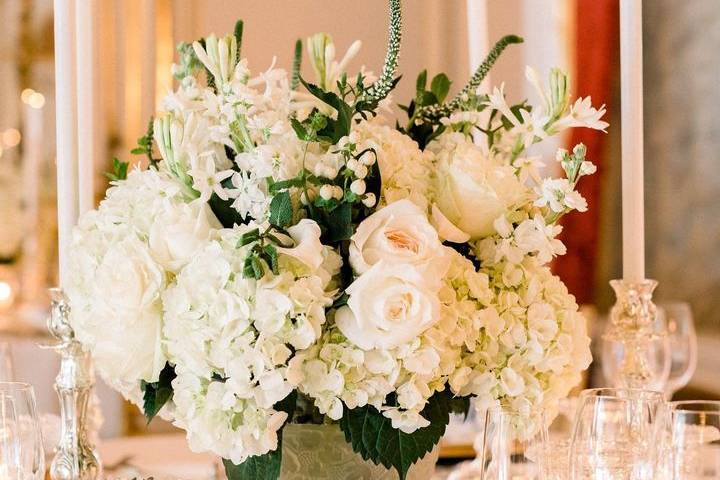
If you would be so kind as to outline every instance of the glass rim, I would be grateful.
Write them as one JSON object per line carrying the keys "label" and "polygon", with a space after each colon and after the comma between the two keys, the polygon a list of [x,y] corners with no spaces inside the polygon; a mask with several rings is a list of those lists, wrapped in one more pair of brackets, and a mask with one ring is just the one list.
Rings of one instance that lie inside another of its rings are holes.
{"label": "glass rim", "polygon": [[[578,398],[598,398],[623,401],[628,399],[635,400],[653,400],[655,396],[659,400],[664,402],[664,398],[662,393],[658,391],[634,388],[597,387],[599,388],[595,388],[585,389],[580,392]],[[613,395],[605,395],[600,393],[602,392],[621,392],[636,393],[646,395],[648,397],[640,398],[630,398]]]}
{"label": "glass rim", "polygon": [[[713,415],[714,414],[720,415],[720,401],[710,400],[683,400],[681,401],[676,401],[668,402],[671,412],[685,413],[709,414]],[[684,407],[700,406],[700,405],[710,406],[715,407],[710,409],[690,408],[680,408]]]}

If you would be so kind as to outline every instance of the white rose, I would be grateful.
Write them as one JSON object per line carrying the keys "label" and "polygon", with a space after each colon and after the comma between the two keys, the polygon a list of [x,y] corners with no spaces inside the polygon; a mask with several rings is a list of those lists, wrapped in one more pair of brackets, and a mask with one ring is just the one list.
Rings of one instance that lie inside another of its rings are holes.
{"label": "white rose", "polygon": [[[504,165],[497,165],[477,147],[468,141],[457,143],[454,149],[443,148],[437,155],[435,187],[436,205],[443,216],[472,239],[478,239],[494,234],[494,221],[520,200],[526,189],[517,178],[512,167]],[[434,217],[439,217],[438,213],[434,212]]]}
{"label": "white rose", "polygon": [[153,258],[167,270],[177,272],[185,265],[207,244],[212,230],[222,227],[210,209],[207,203],[197,201],[189,204],[170,205],[165,209],[157,214],[154,222],[150,228],[148,241]]}
{"label": "white rose", "polygon": [[443,246],[434,227],[429,223],[426,215],[419,207],[409,200],[404,199],[395,202],[374,213],[359,224],[355,233],[351,238],[349,253],[350,263],[357,274],[363,274],[379,261],[384,261],[389,264],[406,263],[420,267],[436,261],[447,263]]}
{"label": "white rose", "polygon": [[390,349],[411,341],[437,322],[440,316],[440,304],[438,296],[440,285],[439,278],[433,275],[428,275],[411,265],[403,264],[390,264],[380,261],[359,277],[345,290],[350,296],[348,304],[337,311],[335,320],[342,333],[353,343],[364,350],[378,349]]}

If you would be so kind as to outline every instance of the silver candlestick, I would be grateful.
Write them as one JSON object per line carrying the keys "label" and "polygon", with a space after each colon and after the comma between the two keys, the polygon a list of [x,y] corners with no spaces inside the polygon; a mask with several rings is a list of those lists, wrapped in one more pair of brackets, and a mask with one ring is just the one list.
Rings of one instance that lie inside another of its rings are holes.
{"label": "silver candlestick", "polygon": [[101,472],[100,464],[94,453],[94,447],[88,437],[88,403],[93,385],[93,373],[89,355],[75,338],[74,332],[70,324],[70,306],[66,297],[61,289],[53,287],[50,291],[51,297],[51,313],[48,319],[48,330],[59,342],[49,346],[60,354],[61,358],[60,370],[56,378],[55,387],[59,397],[61,412],[61,434],[60,441],[50,467],[50,476],[52,480],[92,480],[100,478]]}
{"label": "silver candlestick", "polygon": [[659,377],[658,371],[663,369],[652,368],[656,362],[653,356],[659,340],[663,339],[664,332],[656,327],[657,310],[651,296],[657,285],[656,281],[647,279],[637,282],[622,280],[609,281],[616,294],[616,302],[610,313],[610,323],[604,337],[607,342],[614,342],[620,346],[621,357],[613,382],[615,387],[624,388],[657,389],[659,384],[667,380]]}

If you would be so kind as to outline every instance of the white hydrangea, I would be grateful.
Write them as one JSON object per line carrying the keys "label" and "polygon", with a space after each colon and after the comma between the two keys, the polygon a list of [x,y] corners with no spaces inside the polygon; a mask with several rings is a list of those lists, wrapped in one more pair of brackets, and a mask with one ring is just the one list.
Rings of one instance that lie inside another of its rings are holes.
{"label": "white hydrangea", "polygon": [[350,135],[350,141],[357,144],[357,151],[361,151],[367,148],[373,148],[377,155],[377,160],[382,180],[382,185],[380,205],[390,204],[400,199],[409,199],[425,211],[429,210],[429,200],[431,196],[432,177],[434,169],[432,153],[421,151],[415,141],[393,128],[378,121],[363,121],[358,124]]}
{"label": "white hydrangea", "polygon": [[[409,433],[430,424],[421,414],[429,398],[436,392],[444,390],[446,383],[461,361],[462,346],[474,344],[473,316],[477,308],[475,301],[457,301],[455,282],[463,281],[463,291],[472,290],[477,297],[490,301],[491,296],[486,275],[475,271],[471,262],[451,249],[446,249],[448,272],[435,294],[439,302],[439,308],[431,325],[412,338],[390,348],[359,346],[347,338],[336,324],[330,324],[317,345],[295,356],[289,363],[289,374],[299,385],[300,391],[313,398],[319,411],[336,420],[343,415],[343,403],[350,409],[370,404],[391,419],[394,427]],[[384,404],[389,393],[396,393],[396,405]],[[408,269],[412,269],[412,265],[404,265]]]}
{"label": "white hydrangea", "polygon": [[152,170],[131,170],[126,181],[118,182],[109,189],[99,208],[84,215],[75,231],[70,256],[70,268],[66,290],[72,306],[72,323],[79,340],[87,345],[93,356],[96,368],[103,378],[133,400],[139,399],[140,380],[155,382],[166,361],[166,355],[162,346],[162,306],[160,298],[174,272],[180,270],[203,246],[218,223],[206,204],[188,199],[179,185],[165,172]]}
{"label": "white hydrangea", "polygon": [[325,310],[332,302],[331,278],[339,271],[340,262],[336,253],[320,244],[320,229],[314,222],[307,220],[290,229],[295,247],[279,248],[279,272],[276,276],[269,271],[259,280],[244,278],[241,272],[247,252],[253,244],[237,247],[241,235],[257,227],[249,225],[219,231],[178,275],[176,281],[162,295],[166,321],[163,329],[169,357],[175,365],[177,377],[173,382],[176,424],[186,430],[191,448],[196,451],[211,451],[240,465],[248,456],[264,454],[277,447],[277,432],[288,415],[273,409],[273,405],[287,396],[296,386],[287,373],[287,364],[293,353],[310,347],[320,336],[325,319]]}

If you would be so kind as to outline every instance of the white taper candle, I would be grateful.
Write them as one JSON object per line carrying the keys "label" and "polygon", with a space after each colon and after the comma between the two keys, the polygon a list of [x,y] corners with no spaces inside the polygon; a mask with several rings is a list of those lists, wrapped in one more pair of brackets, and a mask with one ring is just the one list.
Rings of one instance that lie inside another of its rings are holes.
{"label": "white taper candle", "polygon": [[[477,69],[489,51],[489,29],[487,0],[467,0],[466,8],[467,12],[468,44],[469,65],[470,75]],[[482,85],[486,91],[490,82],[489,75],[487,75],[483,81]]]}
{"label": "white taper candle", "polygon": [[645,275],[644,209],[643,146],[643,89],[642,22],[642,0],[620,0],[621,102],[622,142],[622,193],[623,259],[623,276],[625,280],[636,281],[643,280]]}
{"label": "white taper candle", "polygon": [[56,120],[57,180],[58,243],[60,286],[64,285],[67,272],[68,250],[72,237],[72,230],[77,221],[78,211],[77,184],[77,146],[76,123],[75,44],[74,29],[75,31],[74,0],[54,0],[55,78]]}
{"label": "white taper candle", "polygon": [[95,144],[96,128],[95,107],[95,81],[94,77],[96,40],[95,33],[96,0],[82,0],[76,4],[76,45],[77,89],[77,121],[78,179],[79,211],[80,215],[94,208]]}

